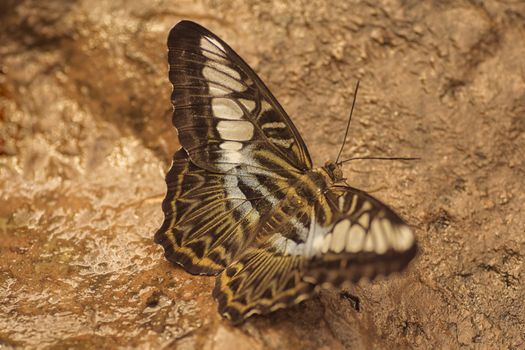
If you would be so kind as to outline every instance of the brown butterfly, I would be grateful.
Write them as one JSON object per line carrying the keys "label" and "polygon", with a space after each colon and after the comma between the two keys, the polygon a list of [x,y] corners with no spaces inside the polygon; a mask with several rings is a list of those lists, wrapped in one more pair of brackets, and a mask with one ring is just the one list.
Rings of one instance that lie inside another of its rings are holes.
{"label": "brown butterfly", "polygon": [[309,153],[297,129],[275,98],[254,71],[223,41],[208,30],[193,22],[182,21],[171,30],[168,40],[169,77],[172,84],[173,123],[177,130],[182,148],[175,153],[172,165],[166,177],[168,189],[163,205],[165,219],[154,240],[164,247],[167,259],[193,274],[218,275],[213,293],[219,304],[219,312],[236,324],[254,314],[265,314],[300,302],[312,296],[317,287],[324,285],[340,286],[344,283],[402,270],[416,254],[416,243],[411,229],[386,205],[364,192],[348,186],[344,180],[340,162],[329,162],[323,167],[313,168]]}

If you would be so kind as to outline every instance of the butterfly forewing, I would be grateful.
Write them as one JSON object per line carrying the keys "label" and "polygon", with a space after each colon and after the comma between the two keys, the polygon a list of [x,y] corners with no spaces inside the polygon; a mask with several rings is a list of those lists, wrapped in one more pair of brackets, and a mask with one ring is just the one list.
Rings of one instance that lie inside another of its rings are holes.
{"label": "butterfly forewing", "polygon": [[219,312],[237,324],[253,314],[262,314],[295,304],[310,297],[319,285],[339,285],[402,270],[415,255],[416,247],[412,231],[391,209],[366,193],[347,186],[334,176],[327,167],[313,169],[307,149],[297,130],[277,101],[254,72],[226,43],[204,28],[192,22],[182,21],[171,30],[168,41],[169,76],[172,84],[173,123],[177,129],[182,147],[175,155],[172,166],[166,177],[168,192],[163,204],[165,219],[154,240],[164,246],[166,258],[195,274],[219,274],[213,294],[219,302]]}
{"label": "butterfly forewing", "polygon": [[316,284],[330,284],[339,286],[347,282],[355,282],[362,278],[372,279],[379,275],[385,275],[402,270],[414,258],[416,251],[416,245],[412,230],[404,223],[402,219],[387,206],[364,192],[351,187],[337,187],[326,194],[326,205],[317,210],[317,220],[322,221],[320,214],[324,211],[331,211],[333,220],[326,221],[321,225],[327,228],[327,233],[314,241],[306,255],[312,257],[305,272],[304,279]]}
{"label": "butterfly forewing", "polygon": [[174,107],[173,122],[178,131],[181,144],[187,151],[192,162],[204,169],[221,172],[227,171],[239,164],[249,165],[255,169],[265,169],[277,172],[304,171],[311,168],[311,160],[304,143],[294,125],[276,100],[258,77],[240,57],[222,40],[204,28],[192,22],[184,21],[176,25],[169,34],[168,45],[169,76],[173,85],[172,102]]}

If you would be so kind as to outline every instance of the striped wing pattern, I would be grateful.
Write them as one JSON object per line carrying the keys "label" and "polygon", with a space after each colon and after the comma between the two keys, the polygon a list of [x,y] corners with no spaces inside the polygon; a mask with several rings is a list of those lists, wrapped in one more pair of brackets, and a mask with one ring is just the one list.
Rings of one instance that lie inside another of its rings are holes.
{"label": "striped wing pattern", "polygon": [[273,201],[278,201],[284,195],[280,188],[286,188],[286,181],[277,176],[250,174],[241,166],[226,173],[212,173],[197,166],[190,161],[185,150],[181,149],[175,153],[171,167],[166,177],[168,192],[163,204],[165,219],[162,226],[155,235],[155,241],[163,246],[168,260],[183,267],[190,273],[212,275],[221,271],[228,265],[241,249],[245,248],[253,236],[261,213],[269,212]]}
{"label": "striped wing pattern", "polygon": [[218,275],[213,294],[218,301],[220,313],[236,324],[255,314],[265,314],[300,302],[312,296],[318,287],[325,285],[339,286],[365,278],[371,279],[404,269],[417,252],[413,232],[389,207],[364,192],[348,186],[333,171],[335,164],[314,169],[305,145],[293,123],[261,80],[227,44],[206,29],[192,22],[182,21],[171,30],[168,40],[169,77],[172,84],[173,124],[177,128],[182,148],[174,154],[172,166],[166,177],[168,189],[163,205],[165,219],[154,240],[163,246],[167,259],[194,274]]}
{"label": "striped wing pattern", "polygon": [[[324,188],[325,195],[319,195],[318,189],[329,182],[320,171],[304,175],[283,199],[280,206],[273,211],[271,217],[261,225],[258,244],[244,254],[219,275],[214,292],[219,302],[219,311],[236,324],[253,314],[264,314],[299,302],[311,296],[317,287],[324,286],[339,287],[366,278],[372,280],[377,276],[403,270],[416,254],[416,245],[411,230],[391,209],[366,193],[347,186],[339,186]],[[298,206],[298,202],[305,203]]]}

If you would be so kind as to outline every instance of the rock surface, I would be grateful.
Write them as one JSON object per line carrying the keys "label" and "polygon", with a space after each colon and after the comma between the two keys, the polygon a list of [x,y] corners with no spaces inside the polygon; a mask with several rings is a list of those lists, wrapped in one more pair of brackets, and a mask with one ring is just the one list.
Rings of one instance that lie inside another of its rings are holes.
{"label": "rock surface", "polygon": [[[184,1],[27,1],[6,0],[0,7],[0,348],[108,348],[121,347],[199,349],[253,349],[488,348],[512,349],[525,348],[525,44],[525,4],[515,1],[408,2],[399,0],[377,2],[355,1],[268,2]],[[362,81],[345,156],[368,155],[417,156],[422,160],[410,163],[366,161],[351,162],[345,169],[351,185],[370,191],[393,207],[414,227],[422,250],[407,272],[384,281],[364,282],[343,291],[323,290],[317,298],[267,317],[255,317],[236,329],[219,317],[211,292],[214,278],[193,276],[169,264],[151,238],[163,219],[160,204],[165,191],[164,174],[178,142],[171,120],[165,44],[168,30],[181,18],[199,21],[230,43],[256,70],[284,106],[303,135],[317,165],[334,158],[340,145],[356,79]]]}

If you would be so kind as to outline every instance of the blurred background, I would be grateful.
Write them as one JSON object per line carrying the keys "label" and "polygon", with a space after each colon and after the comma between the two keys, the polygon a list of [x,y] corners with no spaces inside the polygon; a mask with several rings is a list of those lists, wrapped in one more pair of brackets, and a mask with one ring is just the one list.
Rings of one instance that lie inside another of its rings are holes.
{"label": "blurred background", "polygon": [[[525,164],[525,4],[521,1],[295,1],[70,1],[2,0],[0,10],[0,348],[23,347],[34,348],[121,347],[197,349],[245,349],[484,348],[515,349],[525,347]],[[152,238],[163,219],[161,204],[165,191],[164,175],[179,144],[171,123],[170,84],[167,77],[166,42],[169,29],[183,18],[203,24],[231,45],[260,75],[284,107],[303,136],[317,166],[335,158],[342,139],[356,80],[361,82],[349,140],[343,156],[412,156],[421,158],[420,162],[356,161],[344,166],[351,185],[369,191],[396,209],[414,228],[421,247],[420,254],[404,274],[385,280],[361,283],[345,290],[323,290],[317,298],[266,317],[255,317],[236,329],[220,318],[211,294],[215,279],[190,275],[168,263]]]}

